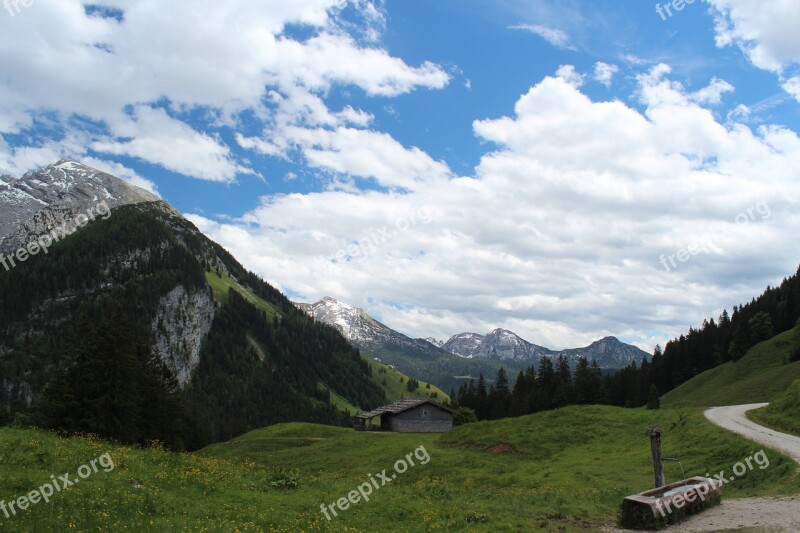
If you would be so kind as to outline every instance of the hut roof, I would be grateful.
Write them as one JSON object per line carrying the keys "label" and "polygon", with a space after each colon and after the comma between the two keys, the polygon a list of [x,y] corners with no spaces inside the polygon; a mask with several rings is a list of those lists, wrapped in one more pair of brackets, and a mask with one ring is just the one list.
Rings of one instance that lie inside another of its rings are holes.
{"label": "hut roof", "polygon": [[438,403],[429,398],[402,398],[392,403],[367,412],[358,414],[355,418],[366,419],[371,419],[388,413],[393,414],[397,414],[427,403],[453,414],[453,410]]}

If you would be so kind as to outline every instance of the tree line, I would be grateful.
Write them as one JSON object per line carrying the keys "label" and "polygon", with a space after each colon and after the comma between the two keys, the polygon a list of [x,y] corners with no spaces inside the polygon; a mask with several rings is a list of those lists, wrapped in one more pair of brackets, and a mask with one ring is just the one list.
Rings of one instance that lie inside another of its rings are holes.
{"label": "tree line", "polygon": [[[797,325],[800,318],[800,267],[795,275],[784,279],[778,288],[769,287],[758,297],[745,304],[733,307],[732,314],[725,309],[717,319],[705,320],[700,328],[690,328],[688,333],[668,342],[663,349],[656,345],[652,357],[612,373],[605,372],[582,357],[573,371],[563,355],[556,359],[542,358],[538,367],[520,371],[512,385],[505,369],[500,369],[491,383],[483,374],[451,392],[454,406],[473,410],[478,419],[486,420],[518,416],[569,405],[602,404],[633,408],[645,406],[658,408],[658,398],[699,374],[726,362],[738,360],[753,346]],[[794,342],[792,360],[800,361],[800,328]]]}

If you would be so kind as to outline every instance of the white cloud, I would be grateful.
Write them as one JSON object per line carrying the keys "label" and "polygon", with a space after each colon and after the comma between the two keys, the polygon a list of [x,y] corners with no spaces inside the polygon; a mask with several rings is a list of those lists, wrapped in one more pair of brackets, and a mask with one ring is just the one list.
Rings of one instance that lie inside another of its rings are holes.
{"label": "white cloud", "polygon": [[558,48],[563,49],[576,50],[570,43],[570,38],[568,34],[562,30],[541,25],[522,24],[520,25],[515,25],[510,27],[510,29],[523,30],[528,31],[537,35],[552,45]]}
{"label": "white cloud", "polygon": [[233,180],[237,173],[246,173],[247,171],[231,160],[229,148],[216,139],[194,130],[187,124],[171,117],[162,109],[155,109],[145,106],[140,106],[135,109],[133,119],[120,121],[112,126],[114,137],[131,139],[126,141],[108,140],[95,141],[92,145],[93,150],[104,153],[137,157],[150,162],[158,164],[169,170],[189,176],[206,180],[228,182]]}
{"label": "white cloud", "polygon": [[[608,334],[629,338],[647,349],[708,316],[709,311],[741,303],[796,269],[796,254],[780,243],[790,242],[800,228],[797,201],[800,189],[793,171],[800,166],[800,140],[795,133],[775,125],[754,131],[739,123],[722,124],[681,85],[669,79],[669,67],[658,66],[638,78],[641,111],[620,101],[595,102],[563,78],[547,77],[519,98],[512,116],[476,121],[475,134],[495,148],[483,156],[472,177],[447,177],[444,168],[429,174],[424,168],[437,168],[430,158],[390,143],[376,162],[347,161],[343,148],[358,145],[364,131],[302,129],[304,147],[318,146],[321,166],[362,174],[381,174],[385,183],[412,184],[407,193],[342,190],[268,197],[238,222],[200,221],[204,230],[268,280],[308,301],[328,294],[364,308],[387,323],[411,335],[445,337],[460,331],[486,332],[495,327],[508,327],[532,341],[557,348],[581,345]],[[709,237],[719,246],[667,273],[658,259]],[[331,261],[338,251],[362,241],[367,234],[387,234],[365,257],[343,262]],[[763,201],[771,208],[771,218],[737,226],[735,218]],[[410,170],[399,174],[371,170],[395,152]],[[430,214],[430,222],[413,224],[408,221],[422,207]]]}
{"label": "white cloud", "polygon": [[717,46],[725,46],[734,44],[745,52],[754,65],[763,69],[779,73],[788,65],[800,63],[800,34],[797,30],[797,25],[800,20],[800,2],[793,0],[760,0],[756,2],[749,0],[708,0],[715,10]]}
{"label": "white cloud", "polygon": [[593,79],[607,87],[610,87],[614,76],[620,69],[617,65],[600,62],[596,62],[594,68]]}
{"label": "white cloud", "polygon": [[[415,147],[407,149],[389,135],[379,132],[342,127],[331,130],[319,128],[304,128],[293,126],[284,128],[285,138],[280,141],[283,146],[296,147],[301,150],[309,166],[326,170],[334,173],[374,180],[377,184],[388,188],[410,190],[415,189],[424,181],[447,180],[451,175],[451,171],[445,163],[433,160],[428,154]],[[268,153],[274,152],[274,146],[259,139],[241,139],[240,144]]]}
{"label": "white cloud", "polygon": [[691,100],[701,104],[717,104],[721,103],[723,95],[728,92],[732,92],[736,89],[730,84],[724,80],[714,77],[708,86],[690,95]]}
{"label": "white cloud", "polygon": [[782,86],[784,90],[797,100],[800,102],[800,76],[795,76],[785,81]]}
{"label": "white cloud", "polygon": [[556,75],[574,87],[579,88],[585,84],[585,75],[578,73],[573,65],[562,65],[557,69]]}
{"label": "white cloud", "polygon": [[[244,164],[237,163],[220,139],[191,130],[210,130],[235,123],[238,111],[250,111],[267,125],[278,127],[292,122],[273,115],[292,111],[334,124],[342,122],[363,127],[373,119],[367,112],[347,107],[337,116],[329,111],[322,97],[335,85],[357,88],[369,95],[392,97],[420,88],[440,88],[449,83],[450,75],[429,61],[413,67],[374,43],[385,23],[385,16],[377,3],[361,0],[246,1],[185,0],[163,3],[110,0],[102,4],[124,11],[122,21],[87,15],[80,0],[65,0],[50,5],[36,2],[19,17],[0,17],[0,71],[5,73],[0,82],[0,133],[16,133],[33,125],[33,118],[47,112],[68,127],[69,120],[78,115],[113,130],[124,118],[123,112],[133,107],[142,116],[145,108],[166,104],[173,111],[171,123],[164,123],[179,136],[170,143],[173,147],[185,141],[198,142],[189,152],[199,158],[197,162],[168,152],[160,142],[166,138],[151,129],[132,130],[131,139],[108,141],[102,133],[94,138],[108,153],[133,155],[156,165],[203,179],[230,181],[240,172],[250,172]],[[283,34],[288,23],[301,24],[315,33],[301,42]],[[349,6],[361,15],[364,25],[350,25],[340,13]],[[364,45],[352,35],[365,27],[372,44]],[[296,105],[295,109],[271,103],[282,98]],[[181,128],[173,123],[182,121],[191,124]],[[192,121],[181,118],[192,114]]]}

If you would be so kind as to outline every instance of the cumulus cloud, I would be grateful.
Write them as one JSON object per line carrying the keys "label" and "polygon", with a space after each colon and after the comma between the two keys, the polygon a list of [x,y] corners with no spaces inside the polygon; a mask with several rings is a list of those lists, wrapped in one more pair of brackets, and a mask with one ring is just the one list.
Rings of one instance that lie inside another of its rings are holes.
{"label": "cumulus cloud", "polygon": [[133,119],[114,124],[112,128],[114,136],[130,139],[125,141],[114,140],[93,142],[92,149],[102,153],[135,157],[158,164],[171,171],[206,180],[228,182],[233,180],[237,174],[250,172],[232,161],[229,148],[217,139],[194,130],[186,123],[172,118],[162,109],[156,109],[146,106],[139,106],[135,109]]}
{"label": "cumulus cloud", "polygon": [[407,149],[388,134],[350,128],[339,128],[335,131],[300,129],[291,130],[287,133],[301,148],[310,166],[346,175],[373,179],[380,185],[388,188],[415,189],[420,183],[448,179],[452,173],[445,163],[433,160],[428,154],[416,147]]}
{"label": "cumulus cloud", "polygon": [[[36,118],[46,113],[60,122],[67,135],[82,135],[69,120],[77,116],[91,121],[100,134],[93,135],[96,148],[112,155],[131,155],[173,171],[203,179],[230,181],[238,174],[251,172],[243,162],[237,162],[223,142],[213,134],[196,131],[199,126],[210,131],[236,122],[237,115],[245,110],[276,129],[289,122],[276,117],[276,113],[295,111],[363,127],[370,123],[372,117],[360,110],[347,107],[334,117],[321,97],[335,85],[352,87],[369,95],[392,97],[420,88],[443,88],[450,80],[449,74],[429,61],[413,67],[374,43],[385,22],[380,6],[368,1],[314,0],[249,2],[245,0],[179,0],[167,3],[108,1],[102,5],[120,10],[120,17],[103,16],[103,12],[88,13],[80,0],[66,0],[50,5],[35,3],[25,10],[24,16],[0,18],[0,68],[5,74],[0,81],[0,135],[21,133],[32,127]],[[370,31],[361,36],[341,13],[349,7],[360,14]],[[290,23],[312,30],[310,39],[293,40],[284,30]],[[133,107],[136,115],[128,139],[119,139],[113,130],[126,121]],[[185,156],[168,153],[163,141],[173,148],[193,146]],[[281,98],[296,105],[295,109],[280,104]],[[166,104],[171,111],[168,118],[160,108]],[[166,127],[165,133],[155,130],[156,122]],[[166,130],[176,137],[168,140]]]}
{"label": "cumulus cloud", "polygon": [[577,88],[581,87],[585,82],[585,75],[578,73],[573,65],[561,65],[557,71],[556,75],[571,85]]}
{"label": "cumulus cloud", "polygon": [[690,95],[690,98],[694,101],[701,104],[718,104],[722,102],[722,97],[725,93],[734,91],[736,89],[733,86],[724,80],[714,77],[708,86]]}
{"label": "cumulus cloud", "polygon": [[800,3],[793,0],[763,0],[756,2],[748,0],[708,0],[714,9],[716,25],[716,41],[718,46],[737,45],[757,67],[777,73],[782,72],[788,65],[800,63],[800,35],[797,31],[797,23],[800,18]]}
{"label": "cumulus cloud", "polygon": [[[411,335],[446,337],[460,331],[485,331],[504,326],[535,342],[557,348],[580,345],[609,334],[633,340],[646,350],[707,317],[710,308],[720,310],[749,298],[796,268],[794,252],[781,245],[796,235],[800,220],[795,199],[800,191],[793,169],[800,165],[800,138],[778,125],[753,130],[739,122],[720,123],[704,105],[714,98],[699,98],[671,79],[669,68],[661,64],[638,76],[637,106],[618,101],[593,101],[575,85],[557,77],[546,77],[518,99],[513,115],[475,121],[474,132],[489,147],[472,176],[449,176],[420,154],[400,165],[412,169],[393,181],[409,184],[407,176],[417,176],[408,190],[337,190],[262,198],[261,205],[238,221],[219,222],[192,216],[201,228],[272,282],[299,299],[314,300],[327,294],[362,307],[389,324]],[[356,163],[339,159],[335,147],[349,139],[355,145],[361,133],[335,129],[321,133],[315,129],[303,144],[337,154],[319,162],[333,169]],[[660,260],[711,238],[715,246],[667,271]],[[769,206],[770,218],[756,217],[741,225],[739,214],[763,212],[759,205]],[[378,172],[349,169],[362,174]]]}
{"label": "cumulus cloud", "polygon": [[617,65],[601,62],[597,62],[594,67],[593,78],[596,81],[610,88],[614,75],[620,70]]}

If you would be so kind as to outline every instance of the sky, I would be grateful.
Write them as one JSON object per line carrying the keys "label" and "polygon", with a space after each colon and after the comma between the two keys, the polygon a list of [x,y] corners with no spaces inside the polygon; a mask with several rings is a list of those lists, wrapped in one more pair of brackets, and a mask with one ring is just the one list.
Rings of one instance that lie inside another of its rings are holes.
{"label": "sky", "polygon": [[358,307],[409,336],[445,339],[464,331],[486,333],[499,326],[552,349],[577,347],[610,334],[648,350],[751,298],[796,272],[800,257],[793,244],[800,229],[800,2],[793,0],[707,0],[660,2],[633,0],[204,0],[138,1],[8,0],[0,10],[0,172],[16,176],[69,156],[156,192],[253,271],[298,302],[330,296]]}

